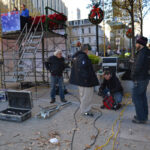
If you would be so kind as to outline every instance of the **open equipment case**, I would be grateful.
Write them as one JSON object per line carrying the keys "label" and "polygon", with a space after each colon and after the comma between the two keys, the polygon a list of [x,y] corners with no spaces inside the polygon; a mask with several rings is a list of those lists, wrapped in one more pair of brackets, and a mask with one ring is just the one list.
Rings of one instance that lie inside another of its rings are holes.
{"label": "open equipment case", "polygon": [[25,120],[26,120],[31,117],[31,110],[33,106],[32,96],[30,91],[20,91],[12,90],[8,90],[6,93],[6,95],[8,102],[9,107],[7,109],[0,111],[0,119],[3,120],[19,122],[21,122]]}

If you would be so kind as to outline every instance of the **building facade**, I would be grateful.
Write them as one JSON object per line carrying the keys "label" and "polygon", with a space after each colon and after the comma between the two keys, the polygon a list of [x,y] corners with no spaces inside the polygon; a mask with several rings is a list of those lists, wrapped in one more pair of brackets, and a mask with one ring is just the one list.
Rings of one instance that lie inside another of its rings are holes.
{"label": "building facade", "polygon": [[[88,19],[83,19],[79,20],[69,21],[69,33],[68,37],[70,42],[69,42],[70,44],[69,49],[70,49],[72,53],[74,53],[79,50],[79,47],[77,47],[77,42],[80,42],[82,44],[88,44],[86,43],[90,44],[91,48],[93,52],[96,52],[97,49],[96,44],[96,26],[91,23],[90,22]],[[103,51],[104,41],[104,33],[101,26],[99,25],[98,29],[99,33],[98,31],[99,37],[99,51]],[[106,46],[108,44],[108,40],[106,37],[106,44],[105,42]]]}
{"label": "building facade", "polygon": [[[31,14],[32,13],[35,14],[33,13],[37,12],[42,15],[45,14],[45,7],[47,6],[55,10],[61,12],[59,13],[64,13],[67,17],[68,15],[68,9],[63,1],[64,0],[2,0],[2,2],[6,7],[7,5],[7,11],[12,11],[14,7],[17,7],[20,11],[21,7],[21,4],[25,4],[29,10]],[[49,14],[55,13],[54,12],[49,10]]]}
{"label": "building facade", "polygon": [[[62,0],[32,0],[33,2],[33,4],[34,8],[35,8],[40,11],[41,14],[45,14],[45,7],[47,6],[61,13],[64,13],[67,17],[68,15],[68,9],[65,4]],[[49,10],[49,14],[55,13],[53,11]]]}

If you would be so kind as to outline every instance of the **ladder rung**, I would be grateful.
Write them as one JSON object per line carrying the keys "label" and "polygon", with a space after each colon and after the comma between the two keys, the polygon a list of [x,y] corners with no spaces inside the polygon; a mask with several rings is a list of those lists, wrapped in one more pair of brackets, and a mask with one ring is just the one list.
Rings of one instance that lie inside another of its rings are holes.
{"label": "ladder rung", "polygon": [[31,36],[31,38],[36,39],[38,39],[42,37],[40,36]]}

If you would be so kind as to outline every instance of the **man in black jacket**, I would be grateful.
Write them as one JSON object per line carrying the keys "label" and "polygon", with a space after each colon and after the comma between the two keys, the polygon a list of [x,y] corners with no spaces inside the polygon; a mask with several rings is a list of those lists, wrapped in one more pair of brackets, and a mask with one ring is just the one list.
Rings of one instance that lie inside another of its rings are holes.
{"label": "man in black jacket", "polygon": [[133,119],[132,122],[135,123],[146,123],[148,119],[148,104],[146,94],[147,87],[149,82],[149,65],[150,50],[146,47],[147,41],[148,41],[146,37],[140,37],[136,42],[136,47],[137,51],[134,62],[131,73],[131,77],[134,83],[133,88],[132,95],[132,99],[135,106],[136,114]]}
{"label": "man in black jacket", "polygon": [[95,73],[93,69],[93,67],[91,61],[88,57],[88,48],[89,48],[88,44],[84,44],[81,48],[81,50],[76,53],[73,57],[73,64],[71,72],[70,81],[70,83],[75,85],[79,86],[79,91],[81,103],[80,107],[82,115],[83,114],[93,116],[93,113],[89,110],[91,110],[91,104],[94,92],[94,86],[100,85],[99,84],[99,83]]}
{"label": "man in black jacket", "polygon": [[[112,73],[109,71],[105,71],[104,74],[104,79],[99,90],[99,95],[110,96],[111,94],[114,98],[116,105],[120,105],[120,104],[122,101],[123,93],[123,89],[121,84],[119,80],[116,76],[115,73],[110,74]],[[104,106],[100,107],[103,108],[104,108]]]}
{"label": "man in black jacket", "polygon": [[65,68],[65,61],[63,57],[62,56],[62,51],[60,50],[58,50],[54,52],[54,56],[49,57],[47,63],[46,61],[45,65],[48,71],[49,70],[51,74],[51,95],[50,93],[51,99],[51,103],[54,103],[55,102],[56,90],[56,86],[58,83],[59,87],[59,92],[60,98],[62,102],[66,102],[66,101],[64,97],[64,90],[63,79],[63,75],[62,75]]}

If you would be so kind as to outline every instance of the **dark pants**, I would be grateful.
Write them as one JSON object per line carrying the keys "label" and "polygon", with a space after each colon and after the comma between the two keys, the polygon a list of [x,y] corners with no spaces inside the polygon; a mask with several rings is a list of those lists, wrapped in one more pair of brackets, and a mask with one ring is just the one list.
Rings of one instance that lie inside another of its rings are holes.
{"label": "dark pants", "polygon": [[140,81],[135,81],[134,84],[132,94],[132,99],[135,106],[136,116],[138,120],[143,121],[147,120],[148,118],[148,104],[146,94],[147,87],[149,82],[149,80],[144,80]]}
{"label": "dark pants", "polygon": [[59,95],[61,100],[64,100],[64,92],[63,77],[61,76],[52,76],[51,74],[51,94],[50,92],[51,99],[55,99],[56,93],[56,87],[57,83],[59,87]]}

